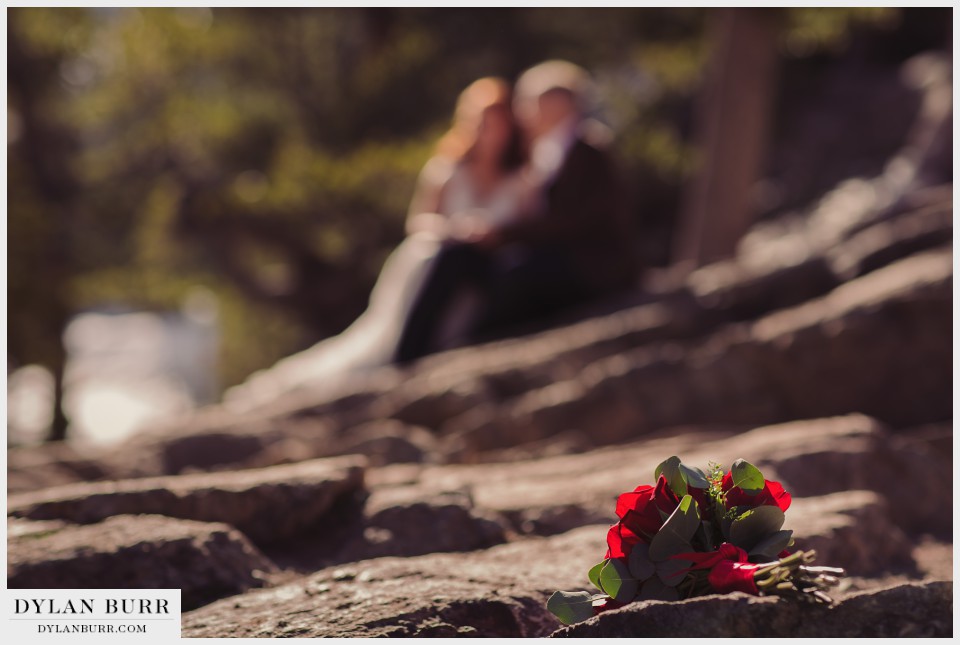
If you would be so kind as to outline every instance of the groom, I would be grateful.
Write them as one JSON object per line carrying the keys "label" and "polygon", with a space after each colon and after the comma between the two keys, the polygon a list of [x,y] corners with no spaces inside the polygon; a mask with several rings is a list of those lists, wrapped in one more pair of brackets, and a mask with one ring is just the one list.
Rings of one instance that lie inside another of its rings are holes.
{"label": "groom", "polygon": [[[589,78],[584,70],[566,61],[549,61],[531,68],[518,79],[515,89],[514,112],[531,143],[530,173],[541,188],[540,205],[528,216],[514,218],[501,226],[474,234],[469,241],[448,244],[439,254],[430,277],[413,306],[398,347],[397,362],[407,362],[427,354],[440,321],[457,292],[465,286],[480,287],[486,303],[472,326],[470,341],[485,339],[508,327],[602,295],[628,289],[636,279],[632,231],[622,205],[622,195],[610,157],[589,133],[584,121],[584,107]],[[519,250],[512,264],[492,263],[491,253],[508,246]]]}

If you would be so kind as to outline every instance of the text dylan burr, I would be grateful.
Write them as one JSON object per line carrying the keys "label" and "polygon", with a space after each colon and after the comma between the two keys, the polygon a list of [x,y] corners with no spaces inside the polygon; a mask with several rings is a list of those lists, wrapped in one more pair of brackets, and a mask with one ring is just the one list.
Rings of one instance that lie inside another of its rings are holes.
{"label": "text dylan burr", "polygon": [[15,614],[56,615],[78,615],[102,613],[107,614],[131,615],[150,614],[169,614],[168,600],[164,599],[76,599],[58,600],[50,598],[44,599],[24,599],[16,598],[15,603]]}

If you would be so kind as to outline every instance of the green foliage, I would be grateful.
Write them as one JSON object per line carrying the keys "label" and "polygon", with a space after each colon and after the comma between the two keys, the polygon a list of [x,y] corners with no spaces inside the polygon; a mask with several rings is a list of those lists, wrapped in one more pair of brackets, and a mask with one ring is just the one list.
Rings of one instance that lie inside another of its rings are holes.
{"label": "green foliage", "polygon": [[649,556],[651,560],[658,562],[663,561],[676,554],[692,551],[690,542],[697,531],[700,524],[700,519],[696,504],[690,495],[686,495],[681,499],[680,503],[650,542]]}
{"label": "green foliage", "polygon": [[575,592],[555,591],[548,600],[547,609],[556,616],[564,624],[568,625],[585,620],[593,616],[592,602],[594,598],[587,592]]}
{"label": "green foliage", "polygon": [[805,56],[824,50],[838,50],[844,48],[848,42],[851,29],[860,24],[876,26],[882,28],[889,27],[897,22],[899,11],[892,7],[855,7],[831,8],[791,7],[784,9],[787,13],[787,20],[782,39],[783,48],[788,54],[796,57]]}
{"label": "green foliage", "polygon": [[707,478],[705,473],[698,467],[690,467],[682,464],[678,464],[684,480],[690,487],[703,490],[709,488],[710,483]]}
{"label": "green foliage", "polygon": [[630,573],[639,580],[643,581],[652,576],[657,570],[657,565],[649,559],[649,545],[645,543],[638,543],[631,551],[628,558],[628,565]]}
{"label": "green foliage", "polygon": [[588,573],[588,578],[595,587],[601,591],[604,591],[600,581],[600,575],[602,570],[609,560],[605,559],[590,569]]}
{"label": "green foliage", "polygon": [[781,551],[786,549],[793,544],[792,534],[792,530],[780,530],[769,535],[758,542],[749,552],[752,561],[768,561],[777,559]]}
{"label": "green foliage", "polygon": [[679,560],[668,560],[657,563],[656,568],[657,577],[668,587],[675,587],[685,580],[685,570],[689,569],[690,565],[689,561]]}
{"label": "green foliage", "polygon": [[702,469],[684,465],[677,456],[672,456],[655,467],[654,479],[658,480],[661,475],[665,477],[670,488],[678,497],[682,497],[688,493],[688,487],[699,489],[709,489],[710,483]]}
{"label": "green foliage", "polygon": [[601,569],[599,581],[603,591],[618,602],[624,603],[632,601],[636,595],[638,588],[638,580],[631,573],[627,565],[618,559],[609,559]]}
{"label": "green foliage", "polygon": [[662,581],[659,576],[655,576],[643,583],[636,600],[650,600],[673,601],[679,600],[680,596],[675,586],[669,586]]}
{"label": "green foliage", "polygon": [[768,537],[780,531],[785,520],[785,516],[782,510],[775,506],[764,505],[753,508],[740,515],[730,524],[729,537],[731,543],[749,552]]}
{"label": "green foliage", "polygon": [[655,470],[654,479],[657,481],[662,474],[665,478],[670,488],[679,498],[687,494],[687,483],[680,467],[680,459],[676,456],[672,456],[657,466]]}
{"label": "green foliage", "polygon": [[756,467],[742,459],[738,459],[731,466],[731,473],[733,486],[740,488],[749,495],[756,495],[764,489],[765,484],[765,480],[761,472]]}

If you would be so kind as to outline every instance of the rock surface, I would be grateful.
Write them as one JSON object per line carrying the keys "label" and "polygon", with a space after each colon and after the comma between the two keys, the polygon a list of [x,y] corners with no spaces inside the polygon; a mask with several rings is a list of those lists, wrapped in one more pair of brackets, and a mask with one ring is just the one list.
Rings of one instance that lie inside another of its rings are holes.
{"label": "rock surface", "polygon": [[758,424],[860,411],[897,425],[949,419],[952,367],[948,359],[952,333],[952,253],[947,249],[915,255],[841,286],[824,297],[768,315],[753,323],[733,324],[694,344],[667,343],[647,346],[591,363],[574,379],[554,383],[506,402],[487,402],[442,424],[439,431],[456,441],[452,457],[471,461],[478,454],[572,430],[588,433],[597,444],[624,442],[663,427],[709,423]]}
{"label": "rock surface", "polygon": [[800,230],[765,225],[746,238],[736,259],[707,266],[661,291],[642,294],[632,306],[540,333],[431,356],[408,369],[385,368],[363,377],[278,395],[269,405],[246,411],[219,405],[156,427],[114,450],[86,456],[48,447],[11,452],[8,483],[11,493],[78,480],[151,476],[228,468],[252,468],[353,452],[368,453],[373,463],[500,460],[511,447],[535,444],[549,446],[555,437],[578,436],[576,450],[631,440],[662,428],[695,424],[761,424],[855,412],[867,413],[897,428],[945,421],[951,414],[949,349],[952,342],[952,202],[948,191],[914,191],[905,211],[874,206],[852,216],[843,211],[852,194],[875,189],[854,183],[826,199]]}
{"label": "rock surface", "polygon": [[544,604],[552,591],[587,589],[586,570],[601,558],[617,494],[652,481],[654,466],[673,453],[700,467],[746,457],[795,496],[784,527],[794,530],[798,547],[817,549],[821,564],[843,566],[851,574],[834,595],[843,602],[829,610],[741,596],[631,605],[556,635],[619,636],[950,636],[951,584],[936,581],[952,577],[952,453],[952,185],[913,190],[894,168],[882,177],[845,181],[800,217],[761,221],[742,241],[737,257],[679,277],[666,272],[645,291],[560,320],[556,329],[433,356],[403,369],[390,367],[330,385],[304,383],[260,406],[217,405],[155,427],[111,451],[84,454],[65,444],[12,450],[8,456],[10,586],[88,586],[91,575],[111,586],[182,586],[187,608],[230,596],[184,615],[184,636],[547,636],[559,626]]}
{"label": "rock surface", "polygon": [[[547,535],[590,523],[612,523],[615,496],[634,486],[651,482],[656,464],[675,453],[686,463],[706,467],[711,460],[728,465],[741,456],[760,467],[768,477],[782,481],[796,497],[811,497],[858,489],[874,491],[885,499],[884,525],[914,530],[941,522],[943,505],[952,499],[941,483],[951,469],[950,462],[917,443],[901,444],[895,435],[875,420],[860,414],[766,426],[738,433],[742,428],[678,428],[649,439],[579,454],[503,463],[422,466],[398,465],[375,470],[367,478],[372,500],[388,499],[393,503],[409,503],[440,492],[467,491],[476,506],[510,518],[514,531]],[[910,510],[907,497],[931,501],[913,500]]]}
{"label": "rock surface", "polygon": [[375,493],[365,500],[361,495],[343,505],[336,517],[294,539],[263,547],[280,566],[303,573],[311,572],[333,565],[387,556],[413,556],[431,553],[472,551],[503,543],[512,535],[509,520],[490,510],[476,507],[468,495],[456,492],[438,493],[407,499]]}
{"label": "rock surface", "polygon": [[475,636],[545,636],[555,629],[558,621],[545,609],[545,601],[555,589],[584,587],[586,570],[596,562],[604,541],[605,527],[591,526],[550,538],[534,538],[467,554],[435,554],[409,558],[382,558],[326,569],[293,583],[217,602],[183,615],[182,630],[183,637],[272,637]]}
{"label": "rock surface", "polygon": [[145,513],[210,522],[223,522],[234,526],[255,541],[267,542],[291,536],[314,526],[321,521],[339,499],[362,488],[365,461],[361,456],[309,461],[270,468],[70,485],[10,496],[8,500],[8,515],[36,520],[60,519],[78,523],[93,523],[115,515]]}
{"label": "rock surface", "polygon": [[7,583],[9,588],[103,588],[107,589],[178,588],[182,590],[182,606],[186,610],[263,585],[268,576],[276,571],[276,566],[241,534],[224,524],[195,522],[148,515],[119,515],[96,524],[51,527],[49,522],[41,522],[42,531],[22,531],[9,539]]}
{"label": "rock surface", "polygon": [[817,564],[844,568],[851,576],[881,576],[890,571],[914,566],[912,554],[914,543],[890,519],[889,509],[885,499],[875,493],[867,491],[843,491],[821,497],[796,498],[787,513],[787,522],[783,527],[794,531],[795,546],[790,549],[817,550]]}
{"label": "rock surface", "polygon": [[[456,557],[473,558],[496,550],[488,547],[511,540],[518,549],[532,535],[564,537],[580,526],[599,532],[592,546],[593,560],[599,560],[604,547],[603,531],[614,519],[615,496],[639,484],[652,482],[655,465],[675,453],[687,463],[706,467],[711,460],[726,464],[745,455],[770,478],[782,481],[795,498],[784,528],[793,529],[799,546],[818,550],[820,563],[844,567],[853,576],[882,576],[895,569],[914,576],[913,538],[921,524],[903,521],[909,497],[946,499],[941,482],[951,463],[925,450],[922,440],[901,442],[880,423],[861,414],[759,427],[745,432],[736,427],[674,429],[642,441],[575,454],[488,464],[394,464],[369,471],[362,491],[359,462],[349,457],[261,469],[80,485],[71,487],[11,496],[9,511],[14,517],[91,523],[105,515],[146,511],[229,522],[251,535],[278,565],[293,575],[385,556],[416,556],[446,552],[474,552]],[[916,501],[906,516],[914,519],[932,510]],[[16,531],[41,531],[43,523],[34,521]],[[906,493],[900,481],[912,483]]]}
{"label": "rock surface", "polygon": [[[340,541],[349,544],[332,560],[347,561],[383,555],[413,555],[429,552],[483,548],[513,533],[551,535],[586,525],[612,523],[615,496],[638,484],[651,482],[655,465],[669,454],[678,454],[687,462],[705,467],[711,459],[727,464],[746,453],[771,479],[781,479],[796,497],[785,528],[794,529],[800,546],[818,549],[821,563],[847,568],[851,575],[879,575],[892,568],[910,568],[912,544],[900,527],[914,531],[923,524],[902,525],[903,488],[895,481],[870,475],[879,468],[897,472],[912,483],[911,490],[943,500],[940,469],[930,467],[932,456],[918,446],[904,447],[878,422],[862,415],[849,416],[769,426],[736,435],[729,429],[683,433],[581,454],[495,464],[469,465],[396,465],[372,471],[367,479],[371,492],[363,511],[364,518],[351,535],[344,535]],[[870,484],[872,490],[855,491],[856,485]],[[943,473],[950,470],[949,462],[943,461]],[[784,478],[785,469],[797,479]]]}
{"label": "rock surface", "polygon": [[67,442],[56,443],[33,446],[10,447],[7,451],[7,489],[10,493],[26,491],[72,483],[78,481],[105,479],[112,475],[101,454],[85,454]]}
{"label": "rock surface", "polygon": [[[599,524],[544,538],[532,537],[480,551],[459,554],[434,554],[408,558],[381,558],[331,567],[277,588],[251,591],[241,596],[223,600],[183,615],[184,637],[272,637],[475,636],[526,637],[547,635],[561,625],[545,610],[545,601],[553,591],[589,589],[584,572],[602,557],[606,527]],[[888,624],[908,635],[944,635],[943,628],[949,629],[950,586],[912,585],[904,592],[884,592],[876,596],[846,596],[842,590],[833,595],[844,602],[829,611],[874,612],[870,621],[877,623],[878,607],[890,607]],[[735,606],[708,605],[693,617],[707,621],[700,635],[729,636],[749,634],[723,631],[741,623],[730,616],[731,610],[748,615],[758,603],[785,617],[787,629],[793,629],[805,612],[821,609],[738,595],[693,600],[663,607],[666,616],[689,611],[689,603],[734,602]],[[814,620],[826,625],[820,635],[832,635],[830,630],[848,623],[846,618],[824,623],[818,614]],[[686,635],[672,622],[654,635]],[[889,631],[859,633],[843,627],[836,635],[891,635]],[[765,614],[759,618],[745,617],[748,625],[761,625],[774,614]],[[916,611],[917,623],[901,620]],[[770,623],[780,629],[784,622],[778,619]],[[770,635],[790,635],[787,630]],[[856,629],[863,629],[865,618]],[[917,624],[926,626],[917,632]]]}
{"label": "rock surface", "polygon": [[411,556],[434,552],[467,551],[488,547],[505,542],[507,522],[492,512],[476,508],[467,495],[447,493],[408,502],[391,502],[374,494],[365,506],[364,539],[362,549],[352,542],[343,558],[360,559],[387,555],[396,556]]}
{"label": "rock surface", "polygon": [[911,638],[952,637],[952,582],[932,582],[905,585],[850,596],[832,607],[813,606],[770,598],[760,598],[741,593],[697,598],[675,603],[649,601],[606,612],[587,621],[557,631],[552,636],[603,638],[634,637],[712,638],[807,637],[853,638],[861,637]]}

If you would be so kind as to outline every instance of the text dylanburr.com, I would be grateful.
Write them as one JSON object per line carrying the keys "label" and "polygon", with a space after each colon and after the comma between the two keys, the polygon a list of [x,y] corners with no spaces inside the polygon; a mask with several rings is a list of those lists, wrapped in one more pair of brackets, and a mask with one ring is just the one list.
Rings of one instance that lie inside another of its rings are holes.
{"label": "text dylanburr.com", "polygon": [[181,617],[181,593],[179,589],[126,589],[116,590],[94,589],[7,589],[6,594],[7,623],[6,642],[83,642],[96,643],[119,637],[123,643],[166,643],[180,639]]}

